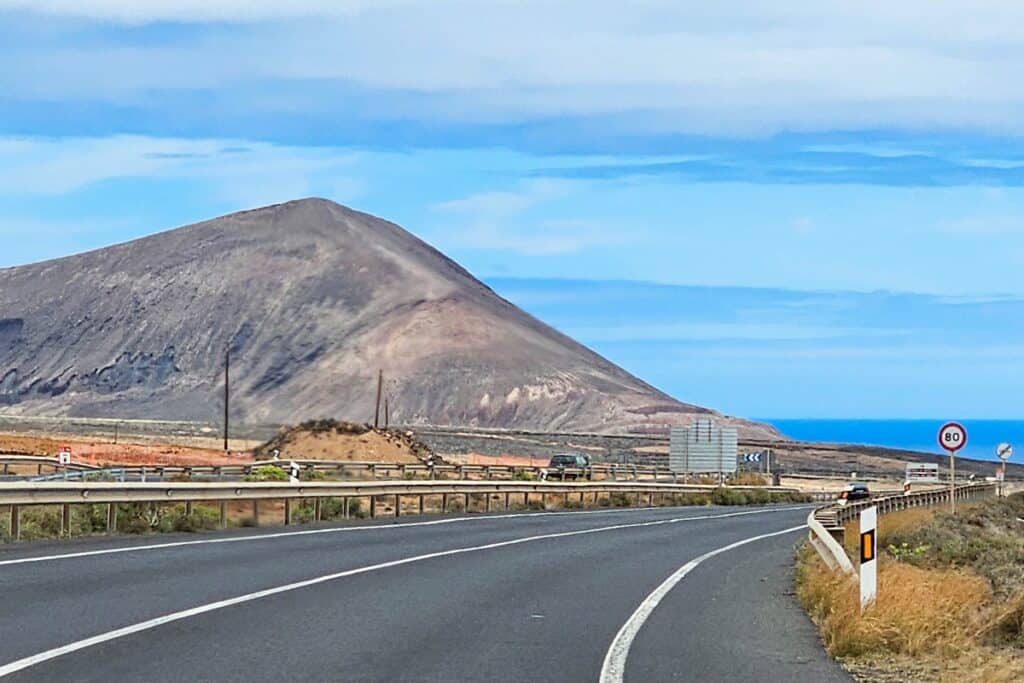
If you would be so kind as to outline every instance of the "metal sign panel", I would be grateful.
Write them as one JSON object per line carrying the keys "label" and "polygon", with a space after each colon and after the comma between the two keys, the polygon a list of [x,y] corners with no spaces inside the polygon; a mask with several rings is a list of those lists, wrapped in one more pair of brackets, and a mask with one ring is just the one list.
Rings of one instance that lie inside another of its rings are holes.
{"label": "metal sign panel", "polygon": [[737,470],[738,436],[737,429],[719,427],[710,420],[697,420],[693,426],[685,428],[673,428],[671,432],[669,462],[670,469],[675,472],[688,473],[731,473]]}
{"label": "metal sign panel", "polygon": [[908,463],[906,466],[906,476],[905,481],[913,483],[940,483],[939,468],[938,464],[932,463]]}

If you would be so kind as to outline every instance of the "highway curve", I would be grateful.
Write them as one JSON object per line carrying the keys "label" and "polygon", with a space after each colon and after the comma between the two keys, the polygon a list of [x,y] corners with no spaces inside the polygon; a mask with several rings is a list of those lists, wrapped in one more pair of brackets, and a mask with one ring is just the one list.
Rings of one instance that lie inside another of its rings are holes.
{"label": "highway curve", "polygon": [[6,547],[0,554],[3,609],[0,613],[0,679],[12,681],[520,681],[847,681],[847,675],[825,655],[813,628],[792,598],[791,557],[808,509],[805,505],[756,508],[699,507],[455,517],[422,517],[346,526],[327,525],[139,538],[100,539]]}

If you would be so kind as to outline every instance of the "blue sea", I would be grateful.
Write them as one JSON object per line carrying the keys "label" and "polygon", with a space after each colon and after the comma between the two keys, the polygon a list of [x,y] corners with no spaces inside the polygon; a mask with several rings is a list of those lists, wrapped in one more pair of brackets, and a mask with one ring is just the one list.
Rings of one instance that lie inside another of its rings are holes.
{"label": "blue sea", "polygon": [[[799,440],[881,446],[942,454],[947,454],[937,444],[937,431],[948,420],[930,420],[926,419],[904,420],[808,419],[768,419],[760,420],[773,425],[788,437]],[[968,431],[968,444],[957,455],[976,459],[998,461],[995,450],[999,443],[1006,442],[1013,444],[1015,453],[1010,462],[1024,462],[1024,420],[958,420]]]}

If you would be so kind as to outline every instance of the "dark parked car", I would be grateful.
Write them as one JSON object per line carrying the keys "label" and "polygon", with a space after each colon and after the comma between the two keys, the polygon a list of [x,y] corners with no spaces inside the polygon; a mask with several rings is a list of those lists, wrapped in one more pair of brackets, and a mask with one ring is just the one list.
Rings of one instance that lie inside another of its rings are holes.
{"label": "dark parked car", "polygon": [[859,482],[851,482],[844,487],[839,496],[838,501],[841,504],[846,504],[847,502],[870,499],[871,495],[867,484]]}
{"label": "dark parked car", "polygon": [[556,454],[551,459],[542,475],[544,479],[550,478],[569,479],[574,480],[581,476],[590,479],[590,473],[583,474],[575,470],[584,470],[590,467],[590,459],[586,456],[575,454]]}

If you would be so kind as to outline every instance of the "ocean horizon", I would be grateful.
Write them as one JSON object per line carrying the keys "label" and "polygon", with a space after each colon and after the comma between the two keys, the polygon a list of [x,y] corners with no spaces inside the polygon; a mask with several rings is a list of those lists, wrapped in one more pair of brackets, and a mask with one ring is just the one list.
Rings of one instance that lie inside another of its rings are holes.
{"label": "ocean horizon", "polygon": [[[772,425],[785,435],[796,440],[878,446],[947,455],[937,443],[937,433],[941,426],[951,420],[935,419],[908,419],[896,420],[874,419],[817,419],[757,418]],[[968,445],[958,452],[957,456],[998,462],[995,451],[998,444],[1005,442],[1014,445],[1015,453],[1009,462],[1024,461],[1024,420],[969,420],[957,420],[967,429]]]}

